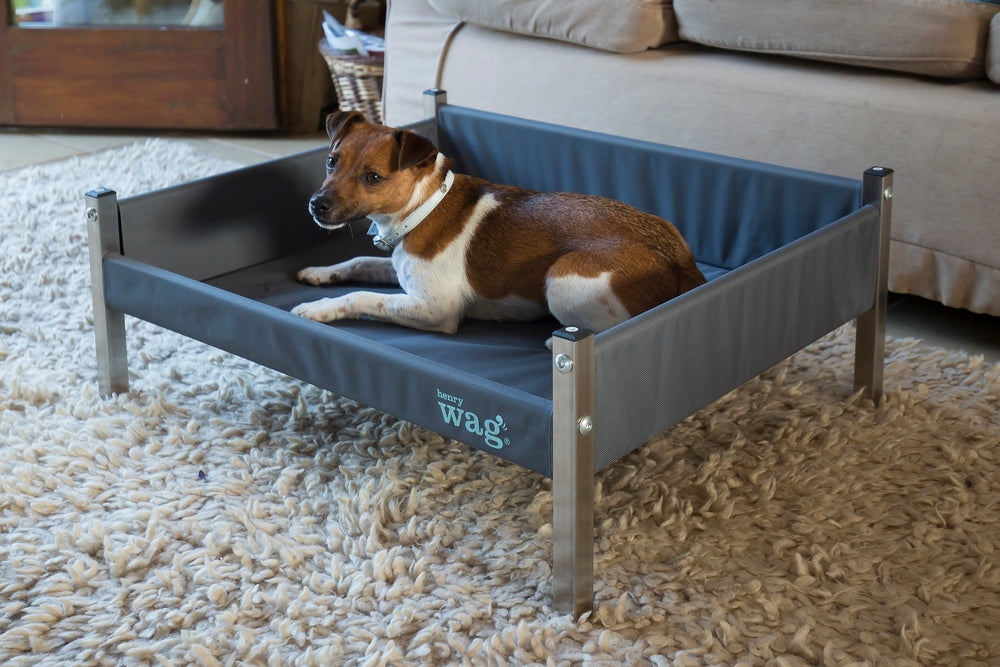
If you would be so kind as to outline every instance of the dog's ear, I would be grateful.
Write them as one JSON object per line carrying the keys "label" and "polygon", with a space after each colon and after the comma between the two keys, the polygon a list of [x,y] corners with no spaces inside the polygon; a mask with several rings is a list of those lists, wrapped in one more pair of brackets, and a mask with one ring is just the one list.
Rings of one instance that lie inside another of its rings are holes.
{"label": "dog's ear", "polygon": [[364,117],[360,112],[354,111],[339,111],[328,114],[326,118],[326,129],[331,143],[345,134],[354,123],[366,121]]}
{"label": "dog's ear", "polygon": [[420,165],[436,157],[438,149],[431,141],[413,132],[398,129],[394,132],[399,151],[397,161],[398,170],[403,170]]}

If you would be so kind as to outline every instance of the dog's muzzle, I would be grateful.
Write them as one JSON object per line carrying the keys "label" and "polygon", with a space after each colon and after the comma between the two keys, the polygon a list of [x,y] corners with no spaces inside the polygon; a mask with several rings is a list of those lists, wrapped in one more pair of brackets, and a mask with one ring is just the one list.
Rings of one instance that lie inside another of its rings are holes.
{"label": "dog's muzzle", "polygon": [[332,222],[325,219],[333,210],[334,204],[332,199],[326,192],[318,192],[311,197],[308,204],[308,208],[309,212],[316,224],[325,229],[332,230],[340,229],[346,225],[348,221]]}

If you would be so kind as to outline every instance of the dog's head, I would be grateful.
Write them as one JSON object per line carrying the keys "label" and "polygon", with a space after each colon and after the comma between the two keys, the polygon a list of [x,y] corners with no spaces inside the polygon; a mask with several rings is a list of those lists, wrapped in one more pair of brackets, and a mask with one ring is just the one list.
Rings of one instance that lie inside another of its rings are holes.
{"label": "dog's head", "polygon": [[369,123],[359,112],[336,112],[326,118],[326,128],[331,140],[326,169],[326,177],[321,187],[310,197],[309,210],[317,224],[328,229],[340,228],[351,220],[377,214],[393,214],[407,207],[413,197],[415,186],[421,178],[433,171],[438,151],[432,142],[412,132]]}

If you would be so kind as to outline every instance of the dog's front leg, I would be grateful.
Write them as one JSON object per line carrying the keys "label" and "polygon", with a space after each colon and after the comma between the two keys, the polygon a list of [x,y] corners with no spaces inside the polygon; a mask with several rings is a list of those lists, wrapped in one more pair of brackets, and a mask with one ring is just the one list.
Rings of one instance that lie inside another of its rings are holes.
{"label": "dog's front leg", "polygon": [[358,256],[344,262],[329,266],[317,266],[304,268],[297,273],[296,278],[301,282],[316,285],[328,285],[348,281],[368,282],[377,284],[398,285],[398,280],[390,257]]}
{"label": "dog's front leg", "polygon": [[407,294],[383,294],[360,291],[332,298],[327,298],[301,304],[292,309],[293,314],[321,322],[330,322],[338,320],[368,318],[423,330],[450,333],[456,332],[461,316],[457,313],[434,307],[433,302],[417,298]]}

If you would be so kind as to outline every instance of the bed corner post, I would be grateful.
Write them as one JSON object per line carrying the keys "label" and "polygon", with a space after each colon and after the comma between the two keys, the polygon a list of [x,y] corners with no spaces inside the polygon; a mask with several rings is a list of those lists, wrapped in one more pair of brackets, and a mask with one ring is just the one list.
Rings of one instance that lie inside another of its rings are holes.
{"label": "bed corner post", "polygon": [[879,210],[879,224],[880,232],[877,265],[875,302],[871,309],[861,314],[857,319],[854,390],[864,389],[867,397],[876,402],[883,394],[884,360],[888,290],[888,280],[891,219],[891,203],[893,195],[893,169],[876,166],[865,171],[863,181],[863,205],[874,204]]}
{"label": "bed corner post", "polygon": [[425,118],[434,118],[439,107],[447,104],[447,95],[446,90],[435,88],[424,91],[423,96],[424,105],[423,110]]}
{"label": "bed corner post", "polygon": [[593,608],[594,488],[594,419],[595,396],[594,363],[594,336],[592,332],[575,327],[564,327],[553,334],[553,534],[554,606],[561,613],[571,613],[576,617]]}
{"label": "bed corner post", "polygon": [[439,108],[447,104],[447,94],[445,90],[436,88],[423,91],[423,112],[424,118],[433,121],[433,125],[432,136],[427,137],[436,145],[439,145],[439,140],[437,118],[437,113]]}
{"label": "bed corner post", "polygon": [[108,253],[121,253],[119,233],[117,196],[113,190],[99,189],[86,193],[86,210],[93,304],[99,390],[102,395],[128,391],[128,382],[124,316],[121,312],[108,308],[105,298],[103,260]]}

